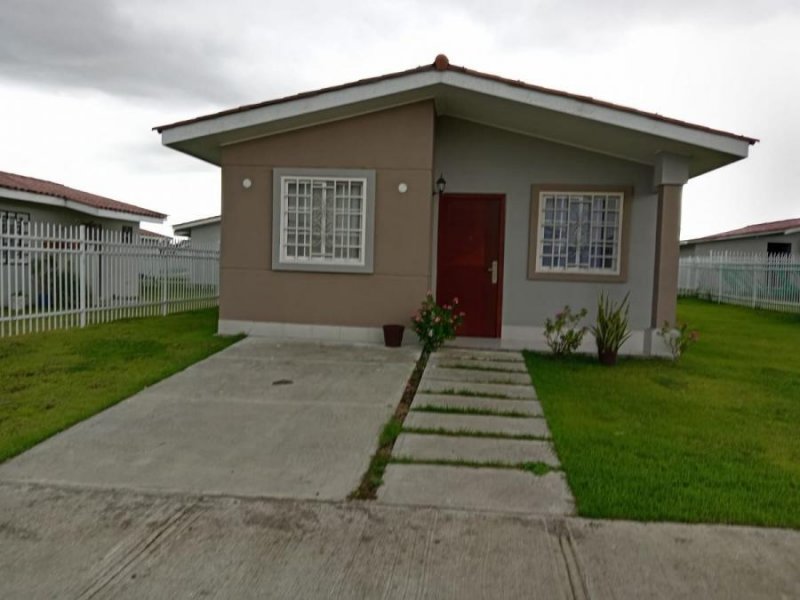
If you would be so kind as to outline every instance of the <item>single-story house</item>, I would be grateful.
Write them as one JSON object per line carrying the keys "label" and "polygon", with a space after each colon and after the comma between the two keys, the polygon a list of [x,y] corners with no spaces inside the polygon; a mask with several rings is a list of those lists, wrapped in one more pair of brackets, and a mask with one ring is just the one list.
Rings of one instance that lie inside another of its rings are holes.
{"label": "single-story house", "polygon": [[541,347],[545,320],[566,305],[593,310],[603,290],[617,300],[630,293],[630,325],[634,333],[623,351],[647,355],[661,348],[654,330],[675,318],[682,186],[690,179],[746,157],[754,139],[618,105],[451,65],[443,54],[433,64],[155,127],[164,145],[222,167],[221,289],[219,331],[303,338],[378,341],[382,324],[408,322],[429,289],[442,303],[458,297],[467,317],[461,335],[490,339],[499,347]]}
{"label": "single-story house", "polygon": [[[0,280],[0,306],[10,306],[15,295],[22,293],[33,265],[29,264],[25,238],[33,232],[31,224],[41,223],[45,234],[56,235],[55,228],[84,225],[87,229],[87,236],[100,240],[100,232],[119,232],[119,239],[123,241],[152,243],[153,237],[160,235],[153,232],[146,232],[139,227],[139,222],[163,223],[167,216],[162,213],[37,178],[0,171]],[[93,256],[89,268],[94,274],[92,288],[102,295],[108,290],[100,256]],[[127,296],[138,295],[139,279],[133,264],[124,271],[130,274],[126,285],[118,286]]]}
{"label": "single-story house", "polygon": [[750,225],[737,229],[680,242],[680,257],[697,256],[706,256],[729,253],[744,254],[755,254],[773,256],[800,254],[800,218]]}
{"label": "single-story house", "polygon": [[218,215],[177,224],[173,227],[176,236],[189,237],[193,243],[203,245],[203,247],[219,247],[220,241],[221,216]]}

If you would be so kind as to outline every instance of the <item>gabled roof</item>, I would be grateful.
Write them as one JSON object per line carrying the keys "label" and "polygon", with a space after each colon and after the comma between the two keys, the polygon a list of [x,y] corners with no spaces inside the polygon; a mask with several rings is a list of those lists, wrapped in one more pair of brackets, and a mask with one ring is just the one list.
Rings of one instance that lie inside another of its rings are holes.
{"label": "gabled roof", "polygon": [[437,114],[452,116],[652,165],[659,151],[690,158],[690,174],[694,176],[745,157],[749,147],[756,139],[592,98],[513,80],[450,64],[445,55],[438,55],[434,64],[240,107],[156,127],[163,144],[219,165],[220,146],[424,100],[434,100]]}
{"label": "gabled roof", "polygon": [[204,226],[216,224],[221,222],[221,215],[199,219],[174,225],[173,229],[176,235],[186,236],[190,235],[191,229]]}
{"label": "gabled roof", "polygon": [[59,206],[96,216],[131,221],[140,221],[163,222],[167,215],[137,206],[72,188],[54,182],[16,174],[0,171],[0,197],[34,203]]}
{"label": "gabled roof", "polygon": [[777,221],[755,224],[732,230],[690,240],[682,241],[681,244],[686,245],[706,242],[753,237],[758,237],[768,235],[800,233],[800,218],[796,218]]}

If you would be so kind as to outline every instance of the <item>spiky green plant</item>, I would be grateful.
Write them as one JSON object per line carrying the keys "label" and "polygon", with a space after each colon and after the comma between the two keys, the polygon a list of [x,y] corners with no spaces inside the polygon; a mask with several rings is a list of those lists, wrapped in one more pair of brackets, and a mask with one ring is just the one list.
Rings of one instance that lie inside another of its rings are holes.
{"label": "spiky green plant", "polygon": [[628,327],[629,311],[629,293],[626,294],[621,303],[617,304],[610,299],[604,291],[599,295],[596,323],[591,329],[596,341],[599,356],[610,355],[614,358],[621,347],[630,337],[631,333]]}

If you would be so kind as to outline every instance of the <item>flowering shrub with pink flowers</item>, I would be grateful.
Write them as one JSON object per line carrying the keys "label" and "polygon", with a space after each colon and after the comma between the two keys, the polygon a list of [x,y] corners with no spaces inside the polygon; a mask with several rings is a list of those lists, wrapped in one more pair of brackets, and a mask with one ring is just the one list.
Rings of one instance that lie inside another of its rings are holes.
{"label": "flowering shrub with pink flowers", "polygon": [[657,332],[659,336],[663,338],[672,355],[673,359],[677,361],[688,349],[690,345],[696,342],[699,338],[699,333],[695,330],[689,330],[687,323],[677,323],[674,327],[670,325],[668,321],[665,321],[661,329]]}
{"label": "flowering shrub with pink flowers", "polygon": [[447,341],[455,338],[457,330],[463,323],[465,313],[457,310],[459,301],[457,297],[453,299],[451,304],[437,305],[432,294],[429,290],[419,310],[412,317],[412,328],[418,336],[423,347],[426,352],[434,352]]}
{"label": "flowering shrub with pink flowers", "polygon": [[587,326],[577,327],[578,323],[588,314],[585,308],[574,314],[568,305],[555,315],[554,319],[547,318],[545,324],[545,335],[546,343],[554,354],[558,356],[566,356],[572,354],[580,345],[587,330]]}

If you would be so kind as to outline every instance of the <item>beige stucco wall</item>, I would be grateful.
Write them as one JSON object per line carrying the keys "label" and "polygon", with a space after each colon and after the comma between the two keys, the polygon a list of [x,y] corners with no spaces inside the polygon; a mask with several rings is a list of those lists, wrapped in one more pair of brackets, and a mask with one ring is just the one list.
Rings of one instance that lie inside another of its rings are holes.
{"label": "beige stucco wall", "polygon": [[[224,147],[222,154],[222,239],[220,320],[372,327],[391,322],[406,323],[430,285],[432,205],[431,201],[434,111],[429,101]],[[374,272],[370,274],[315,273],[271,270],[272,234],[272,168],[310,168],[374,169],[376,174]],[[407,183],[408,192],[400,194],[398,184]],[[248,190],[241,183],[246,177],[253,182]]]}

